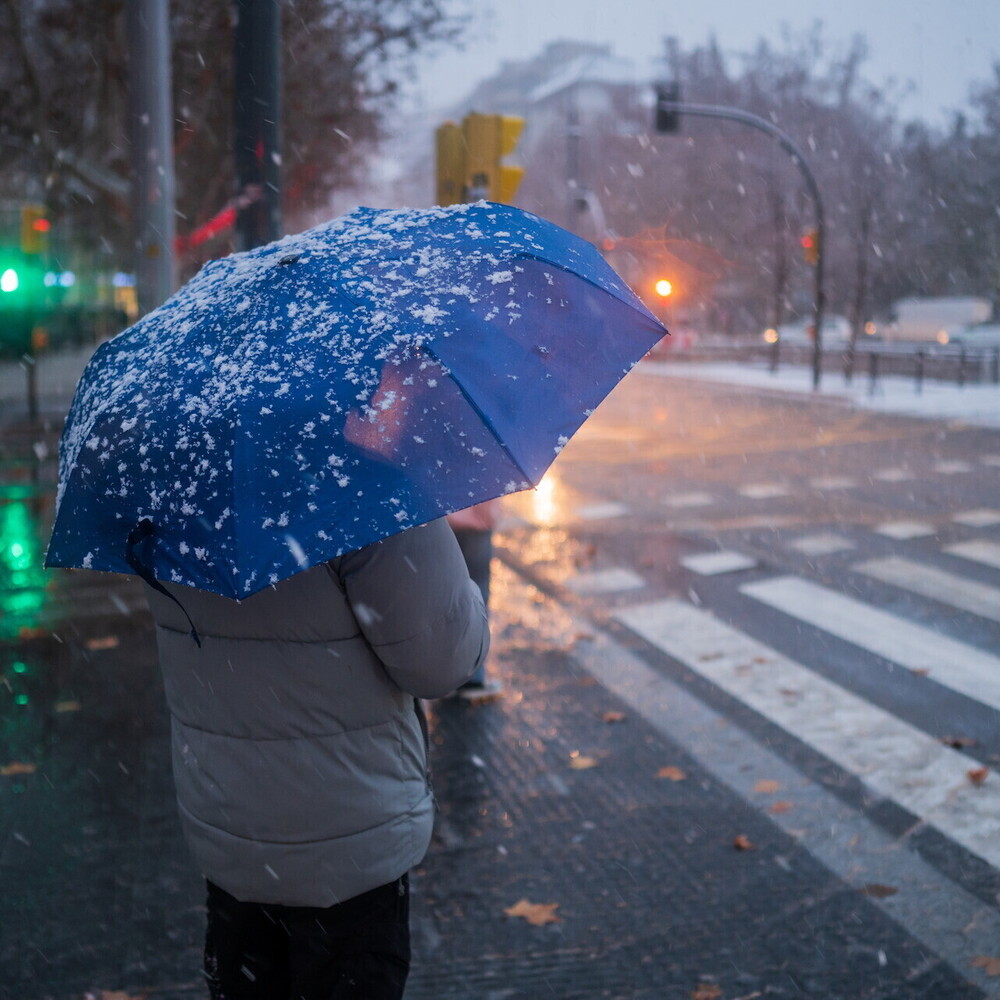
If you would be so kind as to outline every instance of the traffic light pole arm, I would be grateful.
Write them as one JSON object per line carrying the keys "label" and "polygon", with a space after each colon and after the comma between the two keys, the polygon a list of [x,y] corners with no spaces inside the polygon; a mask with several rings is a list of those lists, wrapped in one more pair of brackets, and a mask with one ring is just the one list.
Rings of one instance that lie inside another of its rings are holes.
{"label": "traffic light pole arm", "polygon": [[776,139],[796,164],[802,174],[810,196],[813,200],[816,224],[816,254],[813,319],[815,334],[813,348],[813,388],[818,388],[820,383],[822,340],[822,322],[825,303],[823,274],[824,270],[825,217],[822,199],[814,177],[803,154],[790,136],[765,119],[746,111],[729,107],[665,101],[661,101],[660,106],[667,110],[688,115],[737,121],[761,131]]}

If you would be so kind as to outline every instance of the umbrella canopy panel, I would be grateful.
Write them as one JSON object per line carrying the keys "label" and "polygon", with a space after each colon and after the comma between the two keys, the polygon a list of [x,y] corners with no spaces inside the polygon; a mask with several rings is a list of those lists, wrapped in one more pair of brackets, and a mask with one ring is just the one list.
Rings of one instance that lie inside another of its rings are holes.
{"label": "umbrella canopy panel", "polygon": [[138,521],[148,517],[156,528],[148,554],[155,577],[239,598],[326,559],[465,506],[533,485],[588,414],[664,331],[590,245],[526,212],[484,203],[419,212],[362,210],[298,236],[209,264],[167,303],[97,351],[81,379],[63,437],[58,508],[47,564],[129,572],[124,540]]}

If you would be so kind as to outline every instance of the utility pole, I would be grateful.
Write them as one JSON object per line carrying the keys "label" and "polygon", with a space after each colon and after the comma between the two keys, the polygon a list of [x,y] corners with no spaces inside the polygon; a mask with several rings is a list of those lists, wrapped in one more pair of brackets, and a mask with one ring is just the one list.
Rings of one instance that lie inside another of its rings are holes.
{"label": "utility pole", "polygon": [[129,112],[133,175],[132,195],[138,304],[142,315],[159,305],[175,291],[176,279],[173,247],[175,235],[175,193],[168,0],[130,0],[125,4],[129,55]]}
{"label": "utility pole", "polygon": [[277,240],[282,234],[281,201],[280,0],[235,0],[234,53],[234,125],[237,196],[243,204],[238,210],[236,226],[237,249],[245,250]]}

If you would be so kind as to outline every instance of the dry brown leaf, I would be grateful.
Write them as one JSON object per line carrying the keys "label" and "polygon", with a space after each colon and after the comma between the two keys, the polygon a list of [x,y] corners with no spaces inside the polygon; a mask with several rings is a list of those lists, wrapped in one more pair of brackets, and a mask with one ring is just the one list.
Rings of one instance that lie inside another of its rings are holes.
{"label": "dry brown leaf", "polygon": [[737,850],[746,851],[751,851],[756,849],[756,846],[745,835],[741,834],[734,839],[733,845]]}
{"label": "dry brown leaf", "polygon": [[602,718],[604,722],[609,724],[622,722],[625,720],[626,716],[624,712],[612,710],[605,712]]}
{"label": "dry brown leaf", "polygon": [[779,781],[772,779],[760,779],[755,783],[754,790],[757,793],[772,794],[779,790],[782,787]]}
{"label": "dry brown leaf", "polygon": [[1000,958],[984,955],[974,956],[970,963],[971,966],[982,968],[988,977],[1000,976]]}
{"label": "dry brown leaf", "polygon": [[526,899],[522,899],[511,907],[505,908],[504,913],[512,917],[521,917],[534,926],[540,926],[551,923],[561,922],[561,918],[555,915],[554,911],[561,905],[557,903],[546,904],[542,903],[532,903]]}
{"label": "dry brown leaf", "polygon": [[981,785],[986,779],[989,773],[989,767],[983,767],[971,769],[966,772],[968,780],[975,785]]}
{"label": "dry brown leaf", "polygon": [[597,759],[593,757],[576,754],[571,756],[570,767],[577,770],[582,770],[596,767],[600,764]]}
{"label": "dry brown leaf", "polygon": [[859,889],[859,894],[872,898],[880,899],[889,897],[898,893],[898,889],[894,887],[877,883],[868,883]]}
{"label": "dry brown leaf", "polygon": [[946,736],[941,738],[941,742],[948,746],[958,749],[969,748],[976,745],[976,740],[967,737],[957,736]]}
{"label": "dry brown leaf", "polygon": [[37,765],[33,763],[17,762],[13,762],[7,765],[0,766],[0,775],[5,776],[11,776],[34,773],[37,769]]}
{"label": "dry brown leaf", "polygon": [[930,671],[928,668],[915,668],[911,670],[912,674],[916,676],[925,677],[929,675]]}
{"label": "dry brown leaf", "polygon": [[771,804],[768,810],[769,813],[774,814],[783,814],[789,812],[793,809],[793,805],[791,802],[784,800],[778,800]]}
{"label": "dry brown leaf", "polygon": [[88,650],[103,650],[117,648],[119,644],[118,636],[113,636],[96,637],[87,640],[85,644]]}
{"label": "dry brown leaf", "polygon": [[68,700],[64,701],[55,702],[55,709],[56,713],[64,713],[80,711],[82,706],[80,702],[75,700]]}
{"label": "dry brown leaf", "polygon": [[700,983],[691,994],[691,1000],[718,1000],[722,994],[721,988],[717,984]]}
{"label": "dry brown leaf", "polygon": [[677,782],[687,779],[687,774],[680,768],[676,766],[670,765],[661,768],[657,773],[658,778],[671,780]]}

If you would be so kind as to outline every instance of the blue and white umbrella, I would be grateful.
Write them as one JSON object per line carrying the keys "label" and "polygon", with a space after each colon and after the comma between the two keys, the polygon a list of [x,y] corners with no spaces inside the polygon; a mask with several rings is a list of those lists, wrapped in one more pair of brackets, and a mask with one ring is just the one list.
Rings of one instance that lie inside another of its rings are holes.
{"label": "blue and white umbrella", "polygon": [[239,599],[330,558],[458,509],[535,485],[572,434],[635,362],[666,332],[590,244],[531,214],[508,206],[482,202],[427,210],[356,210],[346,216],[270,245],[209,263],[166,303],[96,351],[80,380],[63,435],[57,513],[46,565],[142,574]]}

